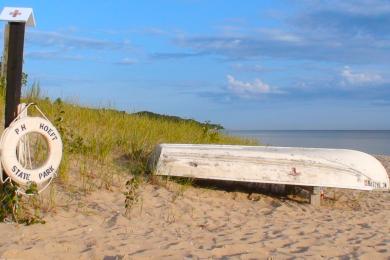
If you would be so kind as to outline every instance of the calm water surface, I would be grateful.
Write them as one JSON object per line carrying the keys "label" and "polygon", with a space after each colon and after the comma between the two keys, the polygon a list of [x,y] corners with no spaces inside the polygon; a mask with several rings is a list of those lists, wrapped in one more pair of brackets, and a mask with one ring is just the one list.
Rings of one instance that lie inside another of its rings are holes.
{"label": "calm water surface", "polygon": [[359,150],[367,153],[376,154],[390,155],[390,130],[377,131],[375,130],[368,130],[362,131],[358,130],[354,131],[346,130],[306,130],[284,131],[275,130],[271,131],[259,130],[241,130],[237,131],[229,131],[230,134],[258,139],[264,145],[282,146],[293,147],[305,147],[328,148],[341,148]]}

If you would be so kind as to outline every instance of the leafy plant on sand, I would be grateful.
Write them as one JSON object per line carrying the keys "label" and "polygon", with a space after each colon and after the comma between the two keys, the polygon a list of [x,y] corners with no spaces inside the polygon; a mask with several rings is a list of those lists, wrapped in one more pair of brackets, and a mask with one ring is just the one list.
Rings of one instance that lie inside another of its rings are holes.
{"label": "leafy plant on sand", "polygon": [[126,190],[123,194],[125,195],[125,215],[128,216],[132,207],[139,201],[140,195],[139,187],[141,183],[141,180],[139,176],[135,176],[126,182]]}
{"label": "leafy plant on sand", "polygon": [[17,192],[17,187],[8,182],[1,185],[0,190],[0,221],[13,221],[18,223],[22,223],[28,225],[39,223],[43,224],[45,222],[42,218],[40,213],[39,206],[37,198],[38,196],[38,192],[37,187],[35,183],[31,183],[24,192],[29,195],[27,198],[23,198],[21,194]]}

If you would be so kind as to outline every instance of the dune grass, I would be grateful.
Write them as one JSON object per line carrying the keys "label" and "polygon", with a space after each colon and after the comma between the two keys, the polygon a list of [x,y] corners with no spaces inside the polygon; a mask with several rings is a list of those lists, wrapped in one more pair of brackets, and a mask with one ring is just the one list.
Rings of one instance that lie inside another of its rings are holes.
{"label": "dune grass", "polygon": [[[256,145],[255,141],[227,135],[211,127],[207,124],[201,125],[193,121],[174,121],[161,118],[150,117],[142,114],[130,114],[111,109],[99,108],[89,108],[63,101],[59,99],[53,101],[48,98],[43,98],[38,84],[34,84],[25,93],[22,101],[28,103],[36,103],[49,119],[54,124],[61,134],[64,146],[63,159],[54,186],[45,194],[49,194],[47,200],[42,199],[41,207],[49,210],[53,208],[56,203],[53,194],[58,194],[57,190],[63,193],[84,196],[91,192],[102,188],[110,190],[116,187],[125,187],[126,180],[134,176],[143,176],[147,173],[147,161],[155,146],[160,143],[227,144]],[[0,96],[0,113],[4,115],[4,95]],[[32,110],[30,114],[37,115],[37,111]]]}
{"label": "dune grass", "polygon": [[45,111],[46,115],[55,125],[60,132],[63,140],[65,156],[81,156],[86,160],[93,160],[106,165],[114,163],[127,162],[131,173],[135,174],[139,173],[139,167],[144,167],[147,159],[157,144],[162,143],[191,143],[198,144],[202,143],[227,144],[255,144],[254,141],[227,135],[206,126],[201,128],[197,123],[187,122],[175,122],[138,115],[134,115],[109,109],[97,109],[87,108],[57,100],[53,102],[47,99],[39,99],[35,101],[42,110]]}

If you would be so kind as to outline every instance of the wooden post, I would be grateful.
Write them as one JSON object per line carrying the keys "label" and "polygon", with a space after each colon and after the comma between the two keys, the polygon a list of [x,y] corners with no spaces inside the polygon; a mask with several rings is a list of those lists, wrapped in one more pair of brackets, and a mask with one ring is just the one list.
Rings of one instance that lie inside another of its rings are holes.
{"label": "wooden post", "polygon": [[12,121],[14,120],[17,115],[17,109],[20,102],[22,81],[23,54],[24,42],[25,27],[25,23],[17,22],[9,22],[9,38],[7,64],[6,91],[5,119],[4,124],[5,128],[9,126]]}
{"label": "wooden post", "polygon": [[[5,53],[7,62],[6,89],[5,117],[4,123],[4,127],[7,128],[17,115],[18,111],[18,106],[20,103],[22,80],[23,55],[24,41],[25,27],[25,23],[17,22],[10,22],[9,25],[8,53]],[[5,172],[3,172],[3,180],[7,176]]]}
{"label": "wooden post", "polygon": [[321,188],[319,187],[312,187],[312,191],[310,195],[310,203],[312,206],[319,207],[321,204]]}
{"label": "wooden post", "polygon": [[[5,111],[4,125],[6,129],[16,117],[18,114],[18,105],[20,104],[22,81],[23,53],[25,29],[26,25],[29,26],[35,27],[35,20],[32,8],[12,7],[4,7],[0,14],[0,20],[8,23],[5,28],[3,64],[1,70],[2,76],[6,78]],[[3,180],[6,174],[3,171]]]}

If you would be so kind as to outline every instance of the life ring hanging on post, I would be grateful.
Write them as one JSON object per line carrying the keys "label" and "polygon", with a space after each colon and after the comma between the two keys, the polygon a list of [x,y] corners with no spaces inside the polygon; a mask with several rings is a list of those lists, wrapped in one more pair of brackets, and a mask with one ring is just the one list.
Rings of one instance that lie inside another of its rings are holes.
{"label": "life ring hanging on post", "polygon": [[[56,129],[47,118],[37,117],[27,117],[17,118],[11,124],[3,133],[0,146],[2,150],[1,153],[1,162],[3,169],[12,180],[21,186],[25,186],[32,182],[36,183],[39,186],[51,181],[55,174],[60,164],[62,156],[62,141],[60,135]],[[19,142],[19,141],[29,133],[37,133],[43,136],[48,146],[48,157],[44,163],[40,167],[33,169],[26,169],[19,161],[16,152]],[[30,104],[24,108],[27,109],[32,104]],[[39,112],[43,113],[38,109]]]}

